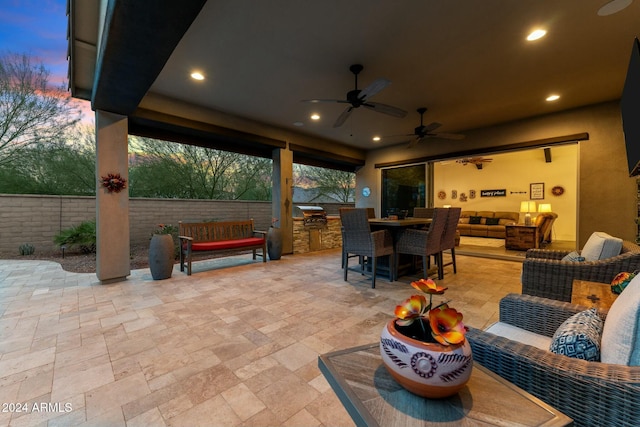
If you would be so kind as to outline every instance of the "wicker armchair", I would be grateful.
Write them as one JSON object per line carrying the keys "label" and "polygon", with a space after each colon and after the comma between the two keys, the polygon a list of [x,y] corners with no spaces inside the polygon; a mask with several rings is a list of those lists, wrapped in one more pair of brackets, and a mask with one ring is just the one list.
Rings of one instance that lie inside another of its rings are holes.
{"label": "wicker armchair", "polygon": [[391,233],[387,230],[380,230],[372,232],[369,225],[367,209],[353,209],[341,210],[340,213],[342,224],[344,280],[347,281],[347,276],[349,259],[351,254],[359,256],[361,260],[360,264],[363,275],[365,271],[365,267],[364,256],[371,265],[372,281],[372,288],[375,288],[376,275],[377,271],[377,258],[381,256],[389,256],[390,281],[395,280],[395,256],[393,240]]}
{"label": "wicker armchair", "polygon": [[423,260],[423,271],[426,277],[430,264],[430,256],[436,256],[438,259],[438,278],[443,279],[443,268],[442,263],[439,259],[439,255],[441,251],[441,242],[448,215],[448,209],[444,208],[435,208],[432,221],[428,230],[416,229],[404,229],[399,232],[396,239],[396,254],[406,254],[422,256]]}
{"label": "wicker armchair", "polygon": [[[556,354],[470,327],[466,336],[472,348],[474,361],[482,365],[574,419],[576,426],[637,426],[640,412],[640,366],[625,366],[586,361]],[[548,299],[510,293],[500,301],[500,321],[543,335],[551,337],[562,322],[572,315],[585,309],[585,307]],[[599,313],[604,319],[607,313]]]}
{"label": "wicker armchair", "polygon": [[571,299],[573,280],[584,280],[605,283],[609,283],[620,272],[632,272],[640,268],[640,246],[628,241],[623,241],[621,251],[619,255],[604,260],[579,262],[569,261],[562,261],[563,257],[567,255],[570,251],[564,251],[537,249],[529,249],[523,262],[522,275],[522,293],[556,300],[569,302]]}

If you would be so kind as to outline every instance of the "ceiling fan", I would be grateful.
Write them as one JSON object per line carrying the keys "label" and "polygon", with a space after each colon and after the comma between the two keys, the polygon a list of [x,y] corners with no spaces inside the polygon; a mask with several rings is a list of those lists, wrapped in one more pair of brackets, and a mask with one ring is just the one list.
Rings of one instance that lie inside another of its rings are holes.
{"label": "ceiling fan", "polygon": [[423,125],[423,117],[428,108],[424,107],[421,107],[416,110],[420,115],[420,126],[416,127],[413,134],[407,134],[402,136],[415,136],[416,138],[409,142],[407,148],[411,148],[429,138],[437,138],[455,140],[464,139],[465,136],[460,134],[440,133],[434,133],[433,131],[443,125],[434,121],[428,125]]}
{"label": "ceiling fan", "polygon": [[370,102],[368,99],[379,92],[391,83],[390,80],[383,78],[378,79],[362,90],[358,90],[358,75],[363,69],[362,64],[354,64],[350,66],[350,71],[354,74],[355,80],[355,89],[348,92],[345,100],[331,99],[317,99],[305,100],[302,102],[319,103],[329,102],[332,103],[342,103],[351,104],[341,114],[336,120],[333,126],[335,128],[339,127],[347,120],[354,108],[364,107],[374,111],[401,118],[405,117],[407,112],[399,108],[384,104],[375,102]]}
{"label": "ceiling fan", "polygon": [[456,162],[462,164],[466,166],[468,164],[475,164],[477,169],[482,169],[483,162],[484,163],[490,162],[494,159],[489,158],[479,157],[467,157],[469,158],[465,158],[457,159]]}

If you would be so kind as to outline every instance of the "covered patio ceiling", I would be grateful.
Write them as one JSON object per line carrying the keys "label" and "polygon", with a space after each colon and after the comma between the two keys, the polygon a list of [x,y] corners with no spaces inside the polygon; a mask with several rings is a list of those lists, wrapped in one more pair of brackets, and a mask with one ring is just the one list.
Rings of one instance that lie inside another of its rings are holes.
{"label": "covered patio ceiling", "polygon": [[[264,155],[283,140],[253,137],[261,132],[244,129],[246,123],[284,130],[289,135],[299,135],[310,159],[339,146],[351,149],[356,155],[342,159],[344,167],[368,150],[407,142],[420,122],[418,107],[428,107],[423,123],[441,122],[437,132],[456,133],[617,99],[621,94],[633,41],[640,29],[640,1],[605,17],[598,13],[607,0],[493,0],[452,2],[412,0],[398,2],[365,0],[312,2],[285,0],[264,2],[225,0],[136,0],[70,0],[70,85],[73,96],[91,101],[93,108],[129,116],[131,133],[145,133],[153,129],[168,129],[181,136],[206,116],[209,128],[203,131],[205,144],[224,144],[213,137],[220,131],[236,132],[241,150]],[[362,108],[355,109],[340,128],[333,124],[349,104],[300,102],[311,99],[345,99],[356,83],[349,67],[357,63],[365,66],[358,78],[358,90],[383,77],[393,82],[370,99],[408,111],[403,119]],[[163,105],[185,105],[182,124],[164,115]],[[547,30],[547,35],[538,41],[526,41],[526,36],[537,27]],[[455,144],[456,140],[430,138],[425,144]],[[189,76],[195,70],[206,77],[198,82]],[[544,101],[552,93],[561,97],[555,102]],[[623,4],[626,0],[615,0],[609,7]],[[316,122],[309,117],[313,112],[321,117]],[[383,136],[381,143],[372,141],[373,136]]]}

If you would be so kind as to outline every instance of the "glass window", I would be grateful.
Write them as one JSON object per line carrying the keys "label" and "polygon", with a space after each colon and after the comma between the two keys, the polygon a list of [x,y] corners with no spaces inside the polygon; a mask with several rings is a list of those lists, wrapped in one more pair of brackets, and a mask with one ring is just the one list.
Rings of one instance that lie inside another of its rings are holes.
{"label": "glass window", "polygon": [[382,215],[387,216],[389,211],[398,210],[404,210],[408,211],[408,215],[413,216],[413,207],[426,207],[426,164],[415,165],[382,170]]}

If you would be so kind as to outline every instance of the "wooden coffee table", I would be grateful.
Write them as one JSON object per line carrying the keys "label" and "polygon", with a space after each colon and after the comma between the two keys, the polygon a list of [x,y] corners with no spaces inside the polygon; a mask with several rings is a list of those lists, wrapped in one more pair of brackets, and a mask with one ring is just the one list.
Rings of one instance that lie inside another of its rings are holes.
{"label": "wooden coffee table", "polygon": [[585,306],[590,308],[593,307],[603,310],[608,310],[616,299],[618,295],[612,293],[610,284],[580,280],[574,280],[572,286],[571,303]]}
{"label": "wooden coffee table", "polygon": [[391,377],[382,363],[378,343],[334,352],[319,356],[319,367],[357,426],[440,426],[445,425],[482,426],[573,426],[573,421],[568,417],[521,389],[474,362],[471,378],[465,387],[454,396],[443,399],[427,399],[408,392]]}

